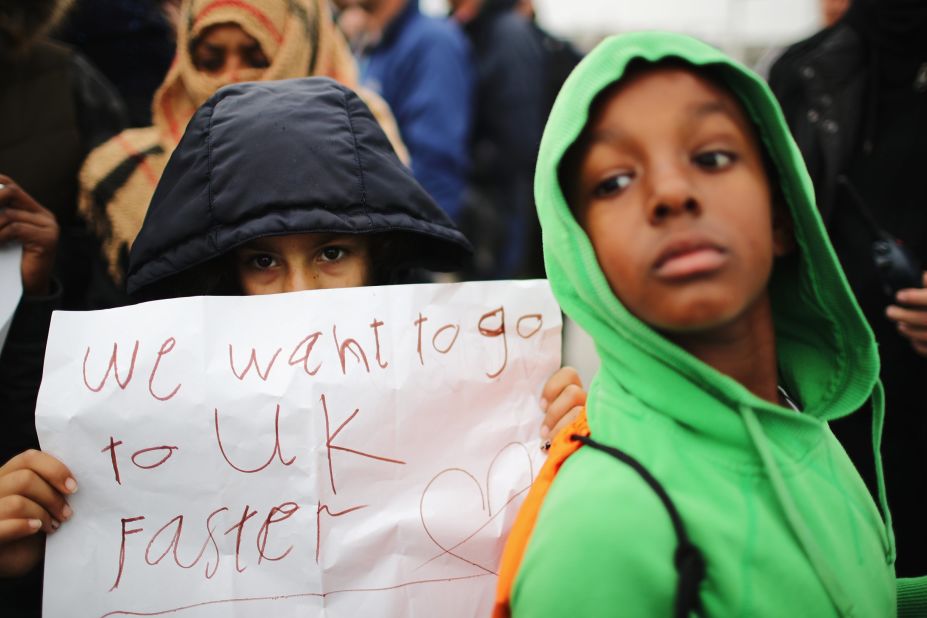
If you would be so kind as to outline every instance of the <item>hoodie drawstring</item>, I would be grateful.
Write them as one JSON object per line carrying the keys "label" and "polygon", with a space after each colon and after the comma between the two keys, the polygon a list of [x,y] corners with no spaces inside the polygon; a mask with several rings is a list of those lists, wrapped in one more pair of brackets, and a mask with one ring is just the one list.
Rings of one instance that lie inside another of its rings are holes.
{"label": "hoodie drawstring", "polygon": [[884,541],[887,563],[894,564],[896,556],[896,551],[891,514],[889,509],[885,485],[881,455],[881,444],[884,422],[884,390],[881,380],[877,380],[872,397],[872,441],[879,502],[884,521]]}
{"label": "hoodie drawstring", "polygon": [[794,502],[767,444],[768,440],[754,411],[746,405],[739,408],[748,433],[768,475],[771,485],[789,525],[822,583],[838,613],[845,616],[850,615],[853,607],[847,600],[851,598],[843,591],[838,578],[831,569],[828,560],[821,553]]}

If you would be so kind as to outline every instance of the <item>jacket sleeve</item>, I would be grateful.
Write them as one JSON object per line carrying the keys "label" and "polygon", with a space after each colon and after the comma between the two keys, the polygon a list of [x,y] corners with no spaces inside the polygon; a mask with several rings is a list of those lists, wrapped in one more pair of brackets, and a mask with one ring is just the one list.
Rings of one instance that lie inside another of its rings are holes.
{"label": "jacket sleeve", "polygon": [[47,297],[23,297],[15,313],[7,339],[0,354],[0,399],[4,421],[3,430],[0,434],[0,464],[28,448],[38,448],[35,426],[34,413],[39,386],[41,382],[48,331],[52,312],[60,306],[62,295],[61,285],[53,279],[52,292]]}
{"label": "jacket sleeve", "polygon": [[901,578],[897,579],[897,594],[898,614],[899,618],[913,618],[927,615],[927,576],[913,578]]}

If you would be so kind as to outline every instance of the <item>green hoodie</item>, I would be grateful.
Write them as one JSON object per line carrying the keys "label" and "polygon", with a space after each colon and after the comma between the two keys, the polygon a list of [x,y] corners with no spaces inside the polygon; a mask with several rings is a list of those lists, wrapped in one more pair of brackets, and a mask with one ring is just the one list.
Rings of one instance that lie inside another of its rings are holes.
{"label": "green hoodie", "polygon": [[[593,336],[603,366],[589,388],[587,411],[592,438],[635,456],[666,489],[708,567],[699,595],[705,615],[794,616],[890,616],[896,613],[895,550],[881,478],[879,447],[883,414],[876,342],[850,291],[815,208],[810,179],[773,96],[759,78],[717,50],[688,37],[659,33],[639,33],[613,37],[600,44],[568,78],[551,113],[540,149],[535,185],[548,276],[563,310]],[[711,66],[751,118],[773,163],[794,223],[798,252],[777,262],[769,284],[782,383],[802,405],[801,413],[771,404],[682,350],[629,313],[613,293],[600,268],[589,240],[571,213],[558,180],[558,165],[587,122],[590,105],[599,92],[622,77],[625,68],[635,57],[653,62],[676,57],[696,66]],[[524,616],[671,616],[677,579],[672,557],[678,543],[667,511],[653,491],[631,467],[587,446],[567,459],[544,501],[512,591],[512,613]],[[881,513],[827,423],[867,404],[873,407],[873,449],[880,482]]]}

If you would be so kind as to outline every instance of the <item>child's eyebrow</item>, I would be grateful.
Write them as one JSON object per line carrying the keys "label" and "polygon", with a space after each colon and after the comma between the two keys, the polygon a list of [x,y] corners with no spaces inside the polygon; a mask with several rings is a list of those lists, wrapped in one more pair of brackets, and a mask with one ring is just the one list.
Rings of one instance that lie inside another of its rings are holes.
{"label": "child's eyebrow", "polygon": [[718,114],[723,115],[737,124],[738,118],[726,103],[721,100],[715,100],[693,105],[691,109],[691,114],[695,120],[700,120],[706,117]]}
{"label": "child's eyebrow", "polygon": [[586,141],[586,148],[601,143],[619,145],[629,139],[625,132],[619,129],[606,127],[597,130],[590,133]]}
{"label": "child's eyebrow", "polygon": [[[689,108],[688,113],[692,121],[699,121],[714,115],[722,115],[737,124],[738,118],[731,108],[722,100],[713,100],[694,104]],[[626,133],[620,129],[613,127],[604,127],[590,133],[586,143],[588,147],[602,143],[619,145],[630,139]]]}
{"label": "child's eyebrow", "polygon": [[[311,247],[319,247],[330,243],[334,241],[342,241],[349,242],[354,241],[354,235],[331,233],[324,233],[308,232],[313,236]],[[275,248],[270,236],[251,240],[239,247],[240,250],[259,251],[271,251]]]}

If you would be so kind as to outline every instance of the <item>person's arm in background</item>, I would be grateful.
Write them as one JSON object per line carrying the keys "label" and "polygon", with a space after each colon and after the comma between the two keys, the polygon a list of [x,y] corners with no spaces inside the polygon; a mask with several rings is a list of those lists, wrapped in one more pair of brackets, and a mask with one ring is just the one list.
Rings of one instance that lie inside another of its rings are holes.
{"label": "person's arm in background", "polygon": [[18,242],[23,246],[21,268],[23,295],[12,321],[6,342],[0,354],[0,399],[3,411],[0,445],[0,461],[4,461],[20,451],[38,446],[34,425],[34,408],[42,373],[48,329],[52,312],[59,307],[61,300],[61,287],[52,276],[59,237],[59,227],[53,214],[33,199],[7,176],[0,175],[0,184],[4,185],[0,192],[0,243]]}

